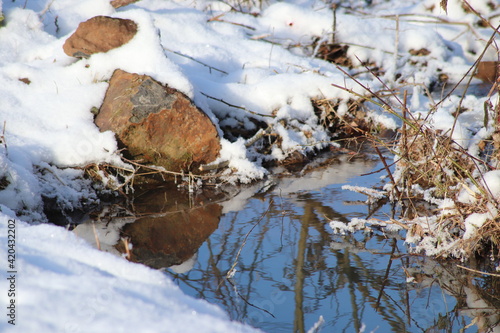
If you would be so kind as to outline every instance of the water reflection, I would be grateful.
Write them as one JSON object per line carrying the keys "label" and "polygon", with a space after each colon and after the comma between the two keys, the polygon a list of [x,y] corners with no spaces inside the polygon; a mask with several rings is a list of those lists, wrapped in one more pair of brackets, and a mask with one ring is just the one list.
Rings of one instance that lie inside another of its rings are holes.
{"label": "water reflection", "polygon": [[[157,269],[175,266],[178,271],[189,270],[194,258],[198,249],[209,236],[217,229],[222,213],[222,206],[216,202],[226,197],[222,192],[215,193],[207,191],[194,197],[171,188],[157,188],[155,189],[137,193],[129,203],[111,206],[94,220],[88,221],[75,227],[74,232],[96,246],[106,251],[122,254],[132,261],[144,264]],[[171,197],[172,192],[177,195]]]}
{"label": "water reflection", "polygon": [[100,224],[90,223],[76,228],[79,235],[85,235],[92,243],[96,233],[101,237],[100,247],[116,253],[127,253],[122,238],[132,242],[131,259],[157,268],[162,267],[186,293],[219,305],[235,320],[243,321],[269,332],[307,332],[316,325],[323,332],[456,332],[494,331],[498,323],[499,281],[496,277],[483,277],[459,267],[453,262],[440,263],[421,257],[406,254],[401,234],[369,231],[335,236],[329,226],[329,219],[348,221],[355,217],[364,218],[368,216],[385,219],[396,212],[388,204],[375,207],[364,204],[364,195],[340,190],[343,184],[370,186],[378,182],[377,174],[365,177],[357,177],[378,167],[370,160],[353,160],[345,156],[344,160],[296,177],[272,178],[265,182],[237,189],[230,188],[190,195],[186,193],[161,189],[136,196],[126,208],[102,215]]}

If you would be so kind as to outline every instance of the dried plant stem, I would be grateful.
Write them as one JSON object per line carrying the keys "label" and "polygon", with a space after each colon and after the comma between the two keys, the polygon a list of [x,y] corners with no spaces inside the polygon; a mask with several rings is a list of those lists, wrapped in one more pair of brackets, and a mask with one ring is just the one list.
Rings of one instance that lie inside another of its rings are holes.
{"label": "dried plant stem", "polygon": [[126,237],[122,237],[121,240],[123,243],[125,249],[126,257],[129,261],[131,258],[131,254],[129,246],[129,239]]}
{"label": "dried plant stem", "polygon": [[221,13],[223,14],[216,15],[216,16],[209,19],[208,22],[219,22],[226,23],[234,25],[243,27],[250,30],[255,31],[256,29],[256,28],[243,24],[240,23],[223,20],[220,18],[226,15],[226,13]]}
{"label": "dried plant stem", "polygon": [[[140,168],[144,168],[152,170],[152,172],[148,172],[147,174],[152,174],[156,173],[161,174],[165,174],[178,176],[182,176],[183,177],[188,175],[184,172],[178,172],[166,170],[160,167],[153,166],[140,164],[139,162],[134,161],[123,158],[124,161]],[[213,178],[217,178],[217,175],[195,175],[191,174],[190,176],[194,178],[200,178],[204,179]]]}
{"label": "dried plant stem", "polygon": [[393,185],[393,187],[396,192],[398,198],[401,198],[401,194],[399,190],[396,182],[388,165],[387,164],[385,158],[382,154],[377,146],[374,146],[375,149],[380,159],[383,164],[386,171]]}
{"label": "dried plant stem", "polygon": [[399,55],[398,54],[399,48],[400,28],[400,24],[399,15],[396,15],[396,27],[394,52],[394,71],[396,71],[398,62]]}
{"label": "dried plant stem", "polygon": [[[247,148],[248,148],[258,141],[260,139],[270,132],[271,128],[271,126],[270,126],[266,129],[259,129],[259,131],[251,138],[246,141],[245,146]],[[202,165],[199,168],[200,171],[206,171],[220,169],[227,167],[229,165],[229,161],[225,160],[227,161],[222,161],[218,163],[214,163]]]}
{"label": "dried plant stem", "polygon": [[92,226],[95,239],[97,248],[99,250],[101,250],[100,242],[97,231],[96,232],[95,224],[96,223],[92,222]]}
{"label": "dried plant stem", "polygon": [[335,2],[331,4],[333,15],[332,31],[329,43],[333,45],[334,44],[336,43],[336,38],[337,20],[337,15],[336,15],[339,4]]}
{"label": "dried plant stem", "polygon": [[210,99],[215,100],[224,104],[231,107],[243,110],[257,116],[274,118],[276,117],[272,115],[267,115],[263,114],[253,111],[250,110],[245,107],[240,106],[227,102],[222,99],[211,96],[205,93],[201,92],[201,94]]}
{"label": "dried plant stem", "polygon": [[0,137],[0,143],[4,144],[5,154],[8,158],[8,150],[5,135],[6,123],[5,119],[4,122],[3,126],[2,135]]}
{"label": "dried plant stem", "polygon": [[[406,155],[408,145],[407,138],[408,140],[407,130],[407,126],[406,121],[403,121],[402,126],[402,137],[401,135],[403,150],[404,148],[404,155],[403,157],[407,156]],[[406,106],[407,104],[407,90],[405,90],[404,93],[404,101],[403,101],[405,106],[403,109],[403,119],[407,120],[408,119],[407,116],[408,110]]]}
{"label": "dried plant stem", "polygon": [[181,53],[177,51],[171,50],[164,47],[163,48],[164,50],[175,54],[189,59],[202,65],[209,68],[210,72],[213,68],[213,70],[217,71],[226,75],[228,75],[228,72],[218,69],[210,65],[204,63],[192,57]]}
{"label": "dried plant stem", "polygon": [[490,273],[473,269],[460,265],[457,264],[457,268],[458,267],[465,270],[473,272],[478,274],[492,276],[496,277],[500,277],[500,274],[498,274]]}
{"label": "dried plant stem", "polygon": [[[409,126],[417,130],[418,128],[413,121],[409,121],[408,119],[404,119],[400,114],[394,111],[387,101],[378,94],[362,83],[344,70],[338,66],[336,67],[356,83],[362,87],[365,91],[369,92],[370,96],[363,95],[356,92],[351,89],[334,84],[330,85],[348,92],[356,96],[372,103],[382,108],[398,118],[404,122]],[[377,102],[375,99],[379,100],[381,102]],[[401,102],[402,106],[404,104]],[[388,87],[386,87],[389,91]],[[399,100],[399,98],[395,97]]]}
{"label": "dried plant stem", "polygon": [[[495,38],[500,28],[500,23],[495,29],[483,50],[474,63],[468,70],[464,75],[453,87],[443,99],[436,104],[435,108],[446,100],[458,87],[465,79],[465,78],[470,77],[466,86],[466,91],[471,83],[473,76],[469,74],[476,68],[486,53],[487,49],[495,42]],[[460,106],[462,102],[465,94],[465,93],[463,93],[460,102]]]}
{"label": "dried plant stem", "polygon": [[221,169],[226,167],[229,165],[229,161],[226,161],[228,160],[217,163],[201,165],[199,168],[199,171],[208,171]]}

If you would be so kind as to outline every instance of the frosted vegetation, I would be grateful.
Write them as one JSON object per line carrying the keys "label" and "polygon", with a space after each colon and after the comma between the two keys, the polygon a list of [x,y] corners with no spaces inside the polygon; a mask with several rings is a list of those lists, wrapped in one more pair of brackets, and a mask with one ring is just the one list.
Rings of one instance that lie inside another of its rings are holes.
{"label": "frosted vegetation", "polygon": [[[2,221],[49,222],[43,204],[49,202],[62,211],[83,210],[99,201],[99,194],[127,189],[136,167],[123,160],[112,132],[99,132],[90,109],[100,106],[107,88],[107,82],[116,68],[148,75],[187,94],[215,123],[222,139],[222,151],[216,163],[229,163],[217,173],[217,181],[238,184],[263,179],[269,172],[266,165],[283,162],[297,153],[312,157],[323,149],[339,146],[346,134],[366,137],[382,149],[380,157],[387,166],[387,186],[381,190],[345,188],[365,193],[370,201],[387,198],[400,204],[404,213],[398,220],[379,221],[357,220],[347,225],[332,220],[332,227],[339,232],[351,232],[375,224],[392,230],[407,229],[407,241],[415,251],[437,256],[465,258],[474,253],[494,255],[500,241],[498,205],[500,200],[498,87],[483,77],[494,70],[479,71],[479,63],[499,61],[496,30],[500,22],[500,7],[497,1],[474,0],[350,1],[180,1],[143,0],[115,10],[107,0],[60,0],[22,1],[1,1],[4,18],[0,33],[0,204]],[[165,294],[156,294],[157,283],[171,285],[163,276],[158,283],[156,273],[146,270],[131,278],[124,263],[103,263],[110,257],[95,253],[96,263],[70,249],[83,246],[62,229],[19,222],[20,233],[25,237],[20,246],[29,254],[49,257],[54,263],[40,264],[34,259],[24,258],[25,269],[46,278],[51,274],[71,274],[76,289],[79,273],[95,276],[98,282],[87,290],[109,282],[117,308],[116,322],[127,315],[129,295],[113,284],[108,275],[149,293],[144,302],[157,305]],[[80,23],[98,14],[135,20],[139,27],[137,35],[125,46],[80,60],[64,55],[62,45]],[[178,295],[177,302],[220,321],[221,328],[233,327],[218,310]],[[48,290],[22,300],[29,309],[55,295],[64,299],[54,284]],[[386,142],[378,136],[380,130],[394,130],[397,134],[394,141]],[[263,137],[247,145],[260,128],[265,131]],[[77,311],[77,301],[68,301],[68,311]],[[37,281],[27,279],[26,287],[35,290]],[[32,325],[59,325],[42,319]],[[161,316],[150,311],[149,323]],[[52,241],[62,246],[60,251],[52,250]],[[110,271],[102,272],[103,266],[117,265]],[[49,314],[40,310],[40,316],[50,318]],[[427,209],[416,209],[422,202]]]}

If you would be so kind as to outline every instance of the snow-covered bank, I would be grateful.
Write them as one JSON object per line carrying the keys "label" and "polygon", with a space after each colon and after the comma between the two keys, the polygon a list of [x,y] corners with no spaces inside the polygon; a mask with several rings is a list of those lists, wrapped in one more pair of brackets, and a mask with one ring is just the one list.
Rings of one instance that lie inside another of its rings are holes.
{"label": "snow-covered bank", "polygon": [[[5,332],[184,332],[256,332],[257,330],[229,320],[227,315],[218,307],[185,295],[171,280],[162,273],[142,265],[131,263],[119,257],[95,249],[69,231],[49,224],[31,225],[15,219],[15,256],[14,268],[7,268],[7,233],[10,216],[0,213],[0,258],[2,258],[2,278],[0,282],[0,305],[3,310],[0,331]],[[15,311],[11,312],[7,308],[11,303],[11,299],[15,301]],[[7,290],[13,290],[15,295],[8,296]],[[15,317],[7,317],[8,313],[14,313]],[[14,275],[14,280],[6,280]],[[15,325],[9,323],[13,318]],[[13,270],[17,273],[6,273]]]}

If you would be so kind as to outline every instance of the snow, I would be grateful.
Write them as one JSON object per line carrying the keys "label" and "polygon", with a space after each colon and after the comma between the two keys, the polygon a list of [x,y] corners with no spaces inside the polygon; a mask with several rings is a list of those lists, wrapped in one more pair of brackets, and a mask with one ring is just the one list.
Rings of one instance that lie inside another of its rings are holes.
{"label": "snow", "polygon": [[490,218],[489,214],[485,214],[473,213],[466,218],[465,223],[465,231],[463,237],[463,239],[468,239],[476,235],[478,229],[482,227],[486,221]]}
{"label": "snow", "polygon": [[[221,140],[222,150],[220,159],[223,160],[230,161],[229,166],[236,168],[243,171],[251,179],[257,179],[262,178],[266,171],[263,167],[259,167],[252,163],[246,158],[247,152],[245,145],[245,141],[241,138],[232,144],[226,140]],[[250,181],[246,177],[243,179],[241,179],[243,183],[247,183]]]}
{"label": "snow", "polygon": [[[485,191],[487,196],[489,196],[494,200],[500,200],[500,170],[494,170],[488,172],[481,176],[479,181],[482,191]],[[472,203],[476,202],[476,195],[480,194],[480,191],[475,184],[472,184],[469,182],[468,186],[464,186],[464,189],[459,193],[458,200],[463,203]]]}
{"label": "snow", "polygon": [[[43,209],[44,202],[51,200],[61,209],[78,210],[99,202],[97,191],[103,189],[84,178],[83,166],[102,163],[127,167],[121,159],[113,132],[101,133],[94,124],[91,109],[101,105],[113,70],[117,68],[150,76],[183,92],[205,111],[220,132],[222,148],[218,162],[230,161],[225,176],[228,182],[248,183],[270,175],[261,162],[271,159],[282,160],[294,151],[311,153],[332,143],[330,136],[322,126],[311,102],[312,97],[339,102],[338,115],[345,116],[351,94],[332,85],[342,86],[363,96],[367,92],[344,73],[350,74],[373,91],[399,86],[408,90],[410,112],[428,121],[427,125],[451,134],[458,144],[472,154],[478,155],[477,143],[492,134],[493,116],[484,127],[484,106],[489,97],[469,95],[462,100],[457,92],[435,106],[437,95],[426,92],[434,84],[440,90],[439,76],[444,74],[452,82],[458,82],[477,58],[491,34],[491,30],[474,24],[479,20],[473,13],[464,11],[460,0],[449,0],[446,14],[437,0],[415,1],[373,1],[375,7],[366,7],[366,1],[344,1],[358,7],[355,12],[339,7],[334,28],[332,8],[324,2],[311,0],[293,0],[285,2],[236,2],[143,0],[116,10],[106,0],[42,0],[37,1],[0,1],[0,7],[5,18],[0,29],[0,155],[0,244],[6,244],[7,220],[16,219],[19,273],[19,324],[23,331],[201,331],[253,331],[230,321],[218,308],[186,297],[162,274],[93,249],[70,232],[41,222],[50,222]],[[97,15],[133,19],[138,25],[138,33],[130,42],[116,49],[79,60],[65,55],[61,47],[79,23]],[[319,48],[313,42],[333,39],[349,46],[347,57],[355,65],[362,62],[385,69],[380,74],[385,86],[362,66],[340,71],[336,65],[313,57]],[[280,138],[265,157],[240,137],[232,137],[223,131],[223,127],[255,129],[255,120],[266,123]],[[397,129],[400,121],[381,107],[368,103],[367,118],[388,128]],[[492,197],[497,201],[500,194],[500,176],[492,170],[476,180],[491,191]],[[484,0],[470,0],[471,5],[496,27],[500,17]],[[472,215],[467,219],[467,236],[496,212],[491,206],[489,212]],[[471,182],[460,196],[462,203],[474,202],[475,187]],[[429,243],[418,245],[439,251],[454,245],[445,242],[439,247]],[[312,186],[306,180],[289,185],[294,191]],[[485,60],[497,60],[497,52],[492,48],[485,53]],[[428,55],[412,55],[409,50],[424,50],[430,51]],[[453,115],[460,105],[465,110],[455,122]],[[1,247],[0,258],[6,258],[6,247]],[[13,328],[1,321],[1,331]],[[353,221],[358,227],[371,221]],[[395,110],[402,107],[392,98]],[[2,306],[8,301],[2,293]],[[335,228],[347,228],[332,222]],[[437,225],[431,218],[428,226]]]}

